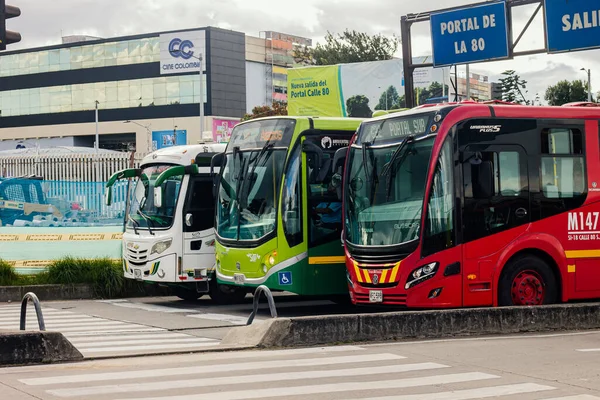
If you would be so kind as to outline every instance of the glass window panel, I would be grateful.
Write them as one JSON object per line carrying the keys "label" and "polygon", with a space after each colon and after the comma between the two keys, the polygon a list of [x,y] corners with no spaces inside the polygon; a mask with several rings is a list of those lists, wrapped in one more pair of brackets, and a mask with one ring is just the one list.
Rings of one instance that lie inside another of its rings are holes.
{"label": "glass window panel", "polygon": [[155,99],[160,98],[166,98],[166,83],[155,83],[154,86],[154,97]]}
{"label": "glass window panel", "polygon": [[185,97],[189,96],[193,96],[194,93],[193,82],[189,81],[187,82],[181,82],[180,85],[180,92],[181,96],[185,96]]}
{"label": "glass window panel", "polygon": [[126,82],[119,82],[118,87],[118,99],[120,103],[122,102],[128,104],[129,100],[129,88],[128,81],[124,81]]}
{"label": "glass window panel", "polygon": [[60,54],[60,64],[69,64],[71,61],[71,49],[67,48],[65,49],[61,49],[59,50]]}
{"label": "glass window panel", "polygon": [[81,48],[82,56],[82,61],[93,61],[94,57],[94,47],[92,46],[84,46]]}
{"label": "glass window panel", "polygon": [[108,43],[103,45],[104,49],[104,57],[106,60],[115,59],[116,61],[117,55],[117,47],[116,43]]}
{"label": "glass window panel", "polygon": [[175,77],[177,80],[173,80],[172,78],[168,78],[166,86],[167,97],[178,97],[179,95],[179,91],[180,87],[177,77]]}
{"label": "glass window panel", "polygon": [[192,96],[182,96],[181,99],[181,104],[193,104],[194,102],[194,97]]}
{"label": "glass window panel", "polygon": [[116,86],[112,87],[106,87],[106,101],[107,103],[116,102],[118,99],[118,90]]}
{"label": "glass window panel", "polygon": [[115,66],[117,65],[117,61],[116,58],[112,58],[104,60],[104,66]]}
{"label": "glass window panel", "polygon": [[142,92],[142,87],[140,82],[132,81],[131,80],[129,87],[129,96],[130,100],[141,101],[142,97],[141,90]]}
{"label": "glass window panel", "polygon": [[96,60],[103,60],[105,57],[105,46],[101,44],[97,45],[94,45],[93,48],[93,59]]}
{"label": "glass window panel", "polygon": [[60,64],[60,51],[58,50],[50,50],[48,53],[48,61],[49,65],[56,65]]}
{"label": "glass window panel", "polygon": [[153,85],[150,81],[150,83],[144,83],[141,88],[142,92],[141,94],[143,100],[149,100],[153,99],[154,95],[154,90]]}
{"label": "glass window panel", "polygon": [[[81,62],[83,61],[82,48],[80,47],[72,47],[70,50],[70,59],[71,63],[77,62]],[[63,63],[62,59],[61,58],[61,63]]]}
{"label": "glass window panel", "polygon": [[81,63],[73,63],[71,64],[67,63],[65,64],[60,64],[60,70],[63,71],[71,70],[72,68],[74,69],[81,68]]}
{"label": "glass window panel", "polygon": [[140,46],[141,48],[141,42],[138,40],[133,40],[128,42],[129,56],[130,57],[138,57],[141,55],[141,51]]}
{"label": "glass window panel", "polygon": [[121,42],[116,44],[117,56],[120,59],[129,57],[129,46],[127,42]]}
{"label": "glass window panel", "polygon": [[162,105],[166,105],[167,103],[167,98],[165,97],[158,97],[160,98],[155,98],[153,104],[157,106]]}

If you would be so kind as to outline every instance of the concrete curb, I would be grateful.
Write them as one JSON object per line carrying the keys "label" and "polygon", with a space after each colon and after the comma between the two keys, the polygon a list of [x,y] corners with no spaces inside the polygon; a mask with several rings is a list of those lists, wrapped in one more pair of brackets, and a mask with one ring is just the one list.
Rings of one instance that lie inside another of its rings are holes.
{"label": "concrete curb", "polygon": [[0,366],[36,364],[83,360],[83,356],[60,332],[16,332],[6,331],[0,333]]}
{"label": "concrete curb", "polygon": [[307,317],[286,319],[282,318],[258,322],[248,326],[231,329],[220,343],[224,346],[239,344],[264,348],[271,347],[293,347],[355,342],[379,342],[412,339],[439,338],[532,332],[571,331],[595,329],[600,328],[600,303],[588,303],[532,307],[488,308],[423,311],[416,311]]}
{"label": "concrete curb", "polygon": [[20,302],[25,294],[29,292],[35,293],[38,297],[40,301],[63,300],[94,299],[94,293],[93,286],[89,284],[75,284],[73,285],[41,285],[19,286],[0,286],[0,302]]}

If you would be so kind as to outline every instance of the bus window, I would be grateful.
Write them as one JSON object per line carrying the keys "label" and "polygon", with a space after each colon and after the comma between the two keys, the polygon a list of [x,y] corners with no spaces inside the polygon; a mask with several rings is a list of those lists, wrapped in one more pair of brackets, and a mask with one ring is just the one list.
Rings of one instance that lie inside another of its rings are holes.
{"label": "bus window", "polygon": [[543,193],[546,198],[572,198],[581,196],[584,192],[584,164],[581,132],[577,130],[565,129],[548,129],[543,132],[542,141],[542,189]]}

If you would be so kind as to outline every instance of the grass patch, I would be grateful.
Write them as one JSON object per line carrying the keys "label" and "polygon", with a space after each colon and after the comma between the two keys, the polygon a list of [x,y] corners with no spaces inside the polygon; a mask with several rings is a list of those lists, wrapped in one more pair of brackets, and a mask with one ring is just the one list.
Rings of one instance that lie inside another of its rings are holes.
{"label": "grass patch", "polygon": [[12,266],[7,262],[0,259],[0,286],[9,286],[14,285],[18,281],[19,277]]}
{"label": "grass patch", "polygon": [[133,293],[144,293],[141,285],[137,282],[132,282],[124,278],[121,262],[112,260],[108,258],[92,259],[65,257],[51,263],[46,271],[32,275],[22,275],[17,273],[10,263],[0,260],[0,286],[15,286],[57,284],[65,285],[86,284],[93,284],[94,295],[103,298],[112,298],[124,296]]}

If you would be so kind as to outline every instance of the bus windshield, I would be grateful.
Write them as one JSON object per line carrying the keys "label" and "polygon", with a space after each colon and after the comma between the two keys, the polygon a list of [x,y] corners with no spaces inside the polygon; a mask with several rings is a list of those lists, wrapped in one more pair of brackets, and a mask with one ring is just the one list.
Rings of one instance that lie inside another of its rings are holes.
{"label": "bus windshield", "polygon": [[268,119],[239,125],[234,128],[226,153],[226,160],[222,172],[219,188],[217,207],[217,233],[222,239],[237,241],[247,241],[258,240],[275,231],[278,195],[281,183],[283,167],[295,124],[293,119]]}
{"label": "bus windshield", "polygon": [[171,177],[162,184],[163,192],[163,202],[162,207],[158,208],[154,206],[154,183],[159,175],[174,165],[155,165],[143,168],[140,178],[136,182],[135,187],[131,195],[127,227],[133,229],[167,229],[171,227],[174,220],[177,202],[183,178],[183,174]]}
{"label": "bus windshield", "polygon": [[435,135],[423,135],[428,131],[430,115],[420,115],[416,117],[387,119],[365,124],[358,135],[364,137],[352,146],[349,154],[345,203],[346,224],[345,237],[350,244],[361,246],[389,246],[407,243],[418,239],[428,167],[435,138]]}

